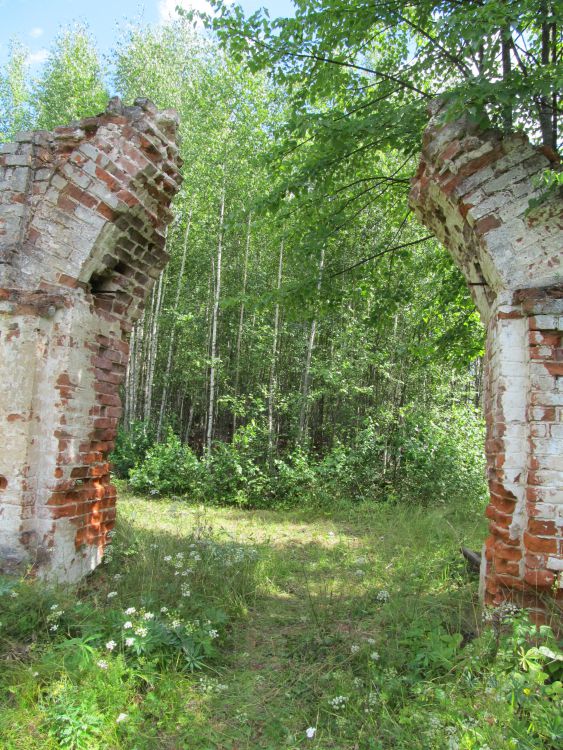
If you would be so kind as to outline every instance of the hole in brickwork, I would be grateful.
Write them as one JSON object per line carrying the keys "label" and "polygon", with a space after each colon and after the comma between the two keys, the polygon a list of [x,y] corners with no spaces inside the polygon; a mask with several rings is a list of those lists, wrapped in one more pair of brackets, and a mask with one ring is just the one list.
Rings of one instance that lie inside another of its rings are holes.
{"label": "hole in brickwork", "polygon": [[5,476],[0,475],[0,491],[4,490],[7,488],[8,482]]}
{"label": "hole in brickwork", "polygon": [[113,291],[108,288],[111,283],[113,273],[113,269],[108,269],[100,273],[94,273],[91,277],[89,283],[92,294],[96,295],[102,293],[107,293]]}

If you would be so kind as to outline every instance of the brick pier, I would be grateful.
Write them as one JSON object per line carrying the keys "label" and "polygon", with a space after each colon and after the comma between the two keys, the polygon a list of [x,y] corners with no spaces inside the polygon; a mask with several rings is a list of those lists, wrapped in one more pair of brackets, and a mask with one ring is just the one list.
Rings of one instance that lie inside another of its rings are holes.
{"label": "brick pier", "polygon": [[20,133],[13,143],[0,145],[0,465],[0,570],[21,571],[31,567],[40,575],[61,580],[75,581],[98,564],[114,521],[116,492],[111,484],[107,457],[112,448],[121,411],[119,391],[128,360],[128,335],[166,261],[164,230],[171,217],[169,205],[179,186],[176,113],[158,110],[148,101],[140,98],[130,108],[113,98],[104,114],[46,132]]}
{"label": "brick pier", "polygon": [[485,410],[487,430],[486,450],[490,499],[486,513],[491,525],[484,549],[482,572],[482,593],[485,603],[497,605],[506,599],[541,613],[550,597],[557,609],[563,602],[563,203],[560,193],[552,193],[542,204],[530,209],[530,200],[540,195],[532,179],[548,167],[560,168],[557,156],[546,149],[533,147],[523,135],[504,137],[496,131],[481,132],[467,120],[441,125],[436,110],[425,134],[420,168],[412,184],[410,203],[418,217],[448,249],[467,280],[487,331]]}

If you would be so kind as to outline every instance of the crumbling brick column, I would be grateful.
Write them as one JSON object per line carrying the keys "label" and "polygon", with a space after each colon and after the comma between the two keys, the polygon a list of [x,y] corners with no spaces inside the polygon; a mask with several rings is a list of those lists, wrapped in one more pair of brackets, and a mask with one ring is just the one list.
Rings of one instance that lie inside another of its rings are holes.
{"label": "crumbling brick column", "polygon": [[13,143],[0,145],[0,465],[0,569],[17,571],[32,565],[40,575],[62,580],[75,581],[98,564],[114,521],[116,492],[111,484],[107,455],[112,449],[121,408],[119,392],[128,359],[128,335],[153,284],[167,260],[163,231],[171,216],[169,205],[179,186],[179,159],[176,145],[177,117],[173,111],[158,111],[148,100],[140,99],[130,108],[113,98],[104,114],[47,132],[20,133]]}
{"label": "crumbling brick column", "polygon": [[497,605],[505,600],[539,610],[547,597],[553,596],[556,608],[563,599],[563,282],[563,203],[560,195],[552,194],[539,206],[530,209],[530,200],[539,197],[532,178],[559,161],[546,149],[533,147],[524,135],[503,136],[495,131],[482,132],[467,120],[441,125],[438,104],[425,135],[419,170],[411,185],[410,203],[417,216],[448,249],[467,280],[487,331],[485,412],[487,431],[486,449],[490,498],[486,513],[490,521],[490,534],[485,544],[482,568],[482,593],[485,603]]}

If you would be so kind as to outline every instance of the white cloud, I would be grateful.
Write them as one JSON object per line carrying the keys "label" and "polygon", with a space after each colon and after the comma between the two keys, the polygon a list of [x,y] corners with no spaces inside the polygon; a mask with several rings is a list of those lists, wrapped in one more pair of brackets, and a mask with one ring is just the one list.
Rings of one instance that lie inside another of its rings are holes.
{"label": "white cloud", "polygon": [[175,8],[178,6],[187,10],[194,10],[208,12],[213,12],[209,4],[206,0],[159,0],[158,7],[160,21],[163,23],[179,18]]}
{"label": "white cloud", "polygon": [[48,50],[43,48],[35,52],[29,54],[27,58],[27,63],[31,65],[35,65],[42,64],[48,57]]}
{"label": "white cloud", "polygon": [[29,33],[29,36],[33,38],[38,38],[43,35],[44,31],[41,27],[33,27]]}

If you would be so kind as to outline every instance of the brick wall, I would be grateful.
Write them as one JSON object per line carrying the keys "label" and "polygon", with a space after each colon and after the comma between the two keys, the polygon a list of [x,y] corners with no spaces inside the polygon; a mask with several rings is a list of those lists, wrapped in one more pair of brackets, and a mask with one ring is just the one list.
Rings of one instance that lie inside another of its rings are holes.
{"label": "brick wall", "polygon": [[13,143],[0,145],[0,435],[0,568],[10,570],[31,566],[41,575],[74,581],[98,564],[115,518],[115,490],[110,481],[107,455],[112,448],[121,411],[119,392],[128,360],[128,336],[153,284],[167,260],[163,230],[171,217],[169,205],[180,184],[176,113],[157,110],[149,101],[140,99],[130,108],[113,98],[104,114],[47,132],[20,133]]}
{"label": "brick wall", "polygon": [[490,501],[486,512],[491,531],[484,547],[482,571],[482,593],[485,603],[498,604],[507,599],[540,613],[553,606],[557,611],[563,601],[563,242],[563,202],[557,193],[530,211],[529,201],[540,196],[532,178],[550,165],[559,168],[558,157],[547,149],[533,147],[523,135],[504,137],[496,131],[483,132],[467,120],[441,125],[438,102],[425,135],[419,170],[412,182],[410,200],[417,217],[443,242],[466,277],[487,331],[485,409],[487,433],[486,448]]}

